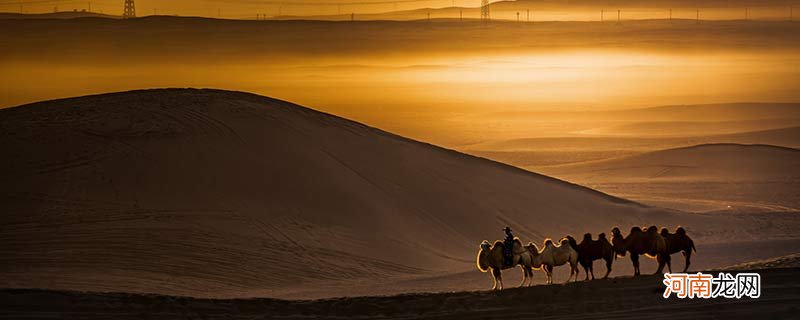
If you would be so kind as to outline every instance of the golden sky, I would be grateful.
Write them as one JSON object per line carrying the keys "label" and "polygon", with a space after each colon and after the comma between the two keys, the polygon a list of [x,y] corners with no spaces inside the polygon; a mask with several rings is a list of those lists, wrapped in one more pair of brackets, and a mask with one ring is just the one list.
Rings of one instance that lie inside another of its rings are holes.
{"label": "golden sky", "polygon": [[[257,13],[271,15],[307,15],[347,13],[351,12],[362,13],[368,13],[425,8],[432,8],[456,6],[471,7],[476,7],[480,5],[480,0],[282,0],[148,0],[135,0],[138,15],[150,15],[154,13],[163,14],[189,16],[203,16],[233,18],[249,18]],[[125,0],[0,0],[0,12],[19,12],[21,3],[23,12],[30,13],[52,12],[56,7],[60,11],[82,10],[88,9],[90,4],[92,11],[113,14],[120,14]]]}

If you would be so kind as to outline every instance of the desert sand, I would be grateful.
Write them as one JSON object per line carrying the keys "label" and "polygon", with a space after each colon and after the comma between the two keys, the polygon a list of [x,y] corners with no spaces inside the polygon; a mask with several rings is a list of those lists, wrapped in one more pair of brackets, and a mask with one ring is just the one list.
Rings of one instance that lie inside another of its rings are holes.
{"label": "desert sand", "polygon": [[[387,283],[404,283],[403,291],[442,291],[465,282],[459,275],[468,274],[475,289],[491,286],[487,275],[476,272],[474,261],[480,240],[500,238],[502,226],[511,225],[525,242],[608,231],[614,226],[649,225],[686,227],[701,252],[718,245],[716,262],[697,257],[697,267],[710,268],[794,253],[799,222],[795,214],[746,212],[697,214],[651,207],[504,164],[405,138],[358,123],[279,100],[240,92],[188,89],[166,89],[125,92],[49,101],[0,110],[0,147],[15,151],[0,159],[0,174],[5,182],[0,188],[4,212],[0,219],[0,239],[4,253],[0,258],[0,287],[138,293],[224,298],[241,297],[294,297],[323,287],[307,297],[397,293]],[[630,274],[624,261],[616,274]],[[652,273],[652,264],[642,269]],[[513,270],[508,281],[514,285]]]}
{"label": "desert sand", "polygon": [[67,291],[29,290],[0,290],[0,319],[30,318],[137,319],[154,316],[160,319],[202,318],[207,319],[248,319],[259,318],[282,319],[340,319],[344,318],[377,319],[590,319],[604,318],[625,319],[671,319],[680,318],[705,319],[751,319],[755,318],[784,319],[796,318],[796,306],[800,300],[797,261],[793,268],[749,269],[735,269],[759,272],[762,278],[762,290],[760,299],[662,299],[664,287],[660,276],[602,280],[562,285],[541,286],[492,292],[421,293],[391,296],[344,298],[317,300],[237,299],[233,300],[215,300],[157,295],[140,295],[125,293],[86,293]]}

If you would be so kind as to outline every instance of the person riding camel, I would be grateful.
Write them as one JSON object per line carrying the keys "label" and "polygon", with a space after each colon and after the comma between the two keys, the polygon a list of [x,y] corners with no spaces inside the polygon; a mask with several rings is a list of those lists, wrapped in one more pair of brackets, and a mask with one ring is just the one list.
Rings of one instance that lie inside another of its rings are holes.
{"label": "person riding camel", "polygon": [[501,230],[505,232],[505,239],[503,243],[504,244],[503,248],[504,262],[505,265],[511,265],[513,262],[513,251],[514,241],[515,237],[513,236],[512,231],[510,227],[507,226]]}

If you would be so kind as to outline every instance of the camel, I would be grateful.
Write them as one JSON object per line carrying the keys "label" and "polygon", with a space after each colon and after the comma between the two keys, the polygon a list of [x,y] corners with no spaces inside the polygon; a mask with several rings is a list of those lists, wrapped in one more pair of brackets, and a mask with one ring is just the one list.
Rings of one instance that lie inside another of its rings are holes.
{"label": "camel", "polygon": [[519,239],[515,237],[513,248],[513,263],[510,265],[504,265],[503,245],[503,241],[497,241],[492,245],[485,239],[480,245],[480,250],[478,253],[476,261],[478,269],[482,272],[486,272],[490,270],[494,281],[492,290],[503,289],[501,270],[512,268],[518,265],[523,269],[523,280],[519,286],[531,285],[533,274],[531,263],[531,256],[529,251],[523,247]]}
{"label": "camel", "polygon": [[674,234],[669,232],[667,228],[662,228],[660,233],[665,240],[667,247],[667,256],[666,263],[669,271],[671,274],[671,259],[669,255],[680,252],[682,252],[685,257],[685,266],[682,272],[686,273],[691,262],[692,251],[696,252],[696,250],[693,241],[686,233],[685,229],[681,227],[678,227]]}
{"label": "camel", "polygon": [[[528,247],[533,257],[532,262],[532,266],[540,265],[545,272],[547,277],[547,284],[553,284],[553,267],[569,263],[570,267],[570,276],[566,282],[570,282],[574,273],[577,282],[578,272],[578,253],[573,247],[568,244],[568,238],[564,238],[559,241],[560,245],[556,245],[551,239],[546,239],[544,243],[544,247],[540,252],[533,242]],[[533,255],[535,249],[538,253]]]}
{"label": "camel", "polygon": [[592,240],[592,236],[590,233],[586,233],[583,238],[582,242],[579,244],[576,243],[575,239],[570,236],[567,237],[571,246],[578,252],[579,262],[584,269],[586,274],[585,280],[589,280],[590,274],[592,280],[596,279],[593,273],[593,261],[601,259],[605,260],[607,269],[607,271],[603,278],[603,279],[607,279],[612,269],[612,263],[614,259],[614,253],[612,245],[607,239],[605,233],[600,233],[597,240]]}
{"label": "camel", "polygon": [[628,237],[623,237],[618,227],[612,228],[612,247],[617,256],[624,257],[627,251],[631,253],[631,258],[634,268],[634,276],[640,275],[639,260],[639,255],[645,255],[652,258],[655,257],[659,265],[655,274],[662,274],[666,262],[669,258],[665,239],[659,234],[656,226],[652,226],[643,231],[638,227],[632,227]]}

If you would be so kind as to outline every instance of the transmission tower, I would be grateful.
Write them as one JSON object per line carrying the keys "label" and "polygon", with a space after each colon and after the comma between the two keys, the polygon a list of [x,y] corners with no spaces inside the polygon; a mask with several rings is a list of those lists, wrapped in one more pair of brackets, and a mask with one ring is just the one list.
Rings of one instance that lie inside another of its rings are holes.
{"label": "transmission tower", "polygon": [[481,21],[486,22],[490,21],[490,11],[489,0],[482,0],[481,5]]}
{"label": "transmission tower", "polygon": [[124,7],[124,11],[122,17],[124,19],[134,18],[136,17],[134,0],[125,0]]}

